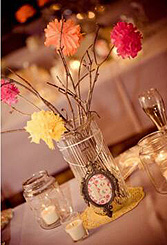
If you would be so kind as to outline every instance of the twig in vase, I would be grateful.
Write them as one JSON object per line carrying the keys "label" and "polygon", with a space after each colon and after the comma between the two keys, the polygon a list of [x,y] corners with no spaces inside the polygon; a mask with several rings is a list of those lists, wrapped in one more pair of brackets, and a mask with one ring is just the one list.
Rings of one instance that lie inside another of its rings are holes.
{"label": "twig in vase", "polygon": [[97,24],[97,28],[95,37],[93,45],[93,53],[96,66],[97,65],[98,65],[96,54],[95,50],[95,46],[98,36],[100,28],[99,24],[98,26]]}
{"label": "twig in vase", "polygon": [[[81,81],[89,75],[89,72],[87,73],[81,77],[79,81],[76,83],[75,87],[77,88]],[[92,73],[96,70],[94,69],[92,69],[91,72]]]}
{"label": "twig in vase", "polygon": [[32,115],[21,111],[13,106],[11,106],[12,109],[21,114],[26,116],[30,116]]}
{"label": "twig in vase", "polygon": [[20,94],[18,94],[18,96],[25,100],[27,102],[32,105],[39,110],[41,110],[41,108],[40,108],[32,102],[22,95]]}
{"label": "twig in vase", "polygon": [[67,91],[68,93],[68,79],[69,77],[72,84],[74,90],[75,92],[75,86],[74,81],[67,65],[63,52],[62,42],[63,28],[64,19],[62,15],[61,23],[61,27],[60,40],[60,47],[57,51],[59,55],[60,56],[64,66],[66,73],[66,77],[65,92],[66,90],[65,95],[66,97],[72,114],[73,119],[73,123],[75,130],[76,128],[75,115],[74,110],[69,97]]}
{"label": "twig in vase", "polygon": [[17,129],[9,130],[1,131],[1,134],[9,133],[20,132],[24,132],[25,131],[24,127],[23,129]]}
{"label": "twig in vase", "polygon": [[[23,96],[19,93],[18,96],[24,99],[25,100],[27,100],[25,101],[32,105],[39,110],[42,110],[32,102]],[[26,115],[30,116],[30,114],[23,112],[14,107],[12,107],[12,109],[24,115]],[[8,82],[3,84],[1,84],[1,87],[8,84],[13,83],[13,80],[12,82]],[[8,90],[12,92],[12,91],[9,87]],[[15,80],[14,82],[16,83]]]}
{"label": "twig in vase", "polygon": [[88,93],[87,102],[87,109],[89,113],[90,107],[91,109],[91,104],[94,88],[98,78],[99,74],[99,70],[102,65],[109,57],[114,46],[114,44],[109,51],[108,55],[105,57],[101,63],[98,63],[95,50],[96,40],[97,42],[98,34],[100,29],[99,25],[95,36],[95,37],[93,45],[93,53],[95,62],[97,67],[96,68],[96,72],[94,78],[94,82],[93,80],[92,88],[90,85],[90,89]]}
{"label": "twig in vase", "polygon": [[32,93],[37,97],[41,99],[46,106],[55,113],[59,114],[66,123],[69,124],[69,123],[59,111],[59,110],[48,101],[42,97],[38,91],[34,88],[33,87],[29,81],[28,81],[24,78],[19,75],[10,68],[8,68],[9,70],[19,78],[23,80],[25,83],[31,87],[31,89],[23,84],[19,82],[12,79],[7,78],[11,81],[12,84],[12,82],[18,84],[23,87],[30,91]]}
{"label": "twig in vase", "polygon": [[81,100],[77,97],[77,95],[70,91],[66,91],[66,90],[56,85],[49,82],[47,82],[47,84],[52,86],[56,88],[57,88],[60,93],[65,94],[67,93],[68,94],[81,106],[85,113],[86,114],[85,108],[83,107],[82,103],[85,104],[85,102]]}
{"label": "twig in vase", "polygon": [[67,121],[68,121],[68,114],[65,108],[62,108],[61,111],[64,112],[65,112],[65,116]]}

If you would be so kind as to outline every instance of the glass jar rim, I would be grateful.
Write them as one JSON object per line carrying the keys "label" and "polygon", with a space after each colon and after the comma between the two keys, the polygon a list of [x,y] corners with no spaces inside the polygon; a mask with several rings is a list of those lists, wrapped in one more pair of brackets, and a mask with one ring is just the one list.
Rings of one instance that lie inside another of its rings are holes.
{"label": "glass jar rim", "polygon": [[[43,192],[46,189],[52,184],[56,181],[55,180],[54,177],[48,175],[48,172],[46,170],[42,170],[40,171],[35,173],[22,184],[25,196],[34,196],[38,194]],[[42,181],[46,184],[42,186],[41,184]]]}
{"label": "glass jar rim", "polygon": [[160,144],[160,139],[164,139],[166,140],[162,142],[164,143],[165,142],[164,146],[165,145],[167,145],[167,133],[165,133],[160,131],[156,131],[154,132],[149,134],[145,136],[141,139],[139,140],[138,145],[138,146],[142,148],[142,147],[147,148],[152,147],[150,146],[156,145],[157,149],[157,150],[162,147],[162,144]]}
{"label": "glass jar rim", "polygon": [[138,98],[139,96],[139,98],[143,96],[149,95],[153,93],[155,93],[159,94],[158,90],[155,88],[151,88],[147,90],[146,90],[139,94]]}

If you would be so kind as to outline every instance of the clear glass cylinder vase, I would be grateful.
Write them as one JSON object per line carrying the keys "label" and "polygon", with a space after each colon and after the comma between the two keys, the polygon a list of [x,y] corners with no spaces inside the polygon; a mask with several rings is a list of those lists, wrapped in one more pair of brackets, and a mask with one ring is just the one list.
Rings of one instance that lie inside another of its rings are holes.
{"label": "clear glass cylinder vase", "polygon": [[138,144],[140,148],[139,153],[140,159],[147,174],[155,188],[157,192],[161,193],[162,194],[167,194],[167,133],[159,131],[157,131],[146,136],[140,140]]}
{"label": "clear glass cylinder vase", "polygon": [[62,139],[57,143],[58,147],[62,154],[65,160],[69,165],[76,179],[81,183],[83,179],[88,173],[90,164],[94,164],[96,169],[96,165],[100,167],[105,170],[109,170],[112,175],[118,180],[119,190],[119,195],[116,194],[114,200],[121,203],[127,199],[129,195],[126,185],[118,167],[115,162],[109,150],[104,141],[102,133],[93,117],[84,124],[85,125],[80,126],[73,132],[68,133],[63,135]]}

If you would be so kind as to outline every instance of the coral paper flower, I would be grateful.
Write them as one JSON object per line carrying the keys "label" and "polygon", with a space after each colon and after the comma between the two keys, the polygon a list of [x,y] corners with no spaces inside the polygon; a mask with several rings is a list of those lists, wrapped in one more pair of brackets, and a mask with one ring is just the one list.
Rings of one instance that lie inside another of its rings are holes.
{"label": "coral paper flower", "polygon": [[134,27],[132,23],[120,22],[118,22],[116,26],[113,29],[111,33],[111,42],[114,44],[117,49],[117,54],[123,58],[128,58],[132,57],[132,58],[136,57],[138,52],[142,49],[141,38],[142,40],[142,34],[138,31],[136,27]]}
{"label": "coral paper flower", "polygon": [[33,8],[34,7],[28,4],[26,4],[19,8],[15,14],[15,16],[18,22],[23,23],[27,21],[27,19],[28,19],[33,16],[36,12],[37,11]]}
{"label": "coral paper flower", "polygon": [[39,7],[43,7],[46,3],[50,2],[50,0],[38,0],[37,2]]}
{"label": "coral paper flower", "polygon": [[[63,53],[68,56],[73,54],[76,53],[77,49],[80,45],[81,39],[82,39],[82,35],[80,32],[80,27],[79,25],[75,25],[73,21],[72,20],[68,20],[65,22],[64,20],[63,24],[62,35],[61,45],[63,48]],[[56,18],[55,20],[49,23],[44,31],[45,31],[46,40],[45,43],[46,46],[53,46],[57,49],[61,48],[60,47],[60,38],[61,34],[62,20],[60,20],[60,23]]]}
{"label": "coral paper flower", "polygon": [[[18,102],[17,95],[20,93],[17,87],[13,84],[9,84],[8,82],[9,82],[9,81],[5,79],[1,79],[1,99],[2,101],[10,106],[13,104],[17,103]],[[4,85],[2,85],[6,83],[8,83],[8,84]]]}
{"label": "coral paper flower", "polygon": [[26,125],[25,130],[29,133],[31,138],[32,138],[31,142],[33,142],[39,144],[41,138],[47,144],[50,149],[54,149],[54,147],[53,140],[58,141],[59,141],[62,135],[66,130],[66,129],[64,126],[64,122],[60,116],[59,115],[55,115],[52,111],[43,111],[43,110],[39,112],[34,112],[31,116],[31,120],[27,122],[27,127]]}

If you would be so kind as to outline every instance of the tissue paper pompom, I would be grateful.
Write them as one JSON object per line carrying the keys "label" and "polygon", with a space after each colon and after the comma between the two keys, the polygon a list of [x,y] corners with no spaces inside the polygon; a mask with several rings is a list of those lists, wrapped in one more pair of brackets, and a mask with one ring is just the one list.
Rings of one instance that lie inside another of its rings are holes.
{"label": "tissue paper pompom", "polygon": [[50,149],[54,149],[53,140],[58,141],[59,141],[62,135],[66,130],[66,129],[64,126],[64,122],[60,116],[59,115],[55,115],[52,111],[43,111],[43,110],[39,112],[34,112],[31,116],[31,120],[27,122],[27,127],[26,125],[25,130],[29,133],[32,140],[30,141],[39,144],[41,138],[47,144]]}
{"label": "tissue paper pompom", "polygon": [[82,39],[82,35],[80,31],[80,27],[79,25],[75,25],[73,21],[72,20],[68,20],[63,22],[62,37],[61,35],[62,21],[63,20],[58,21],[56,18],[55,20],[49,23],[44,31],[45,31],[45,35],[46,39],[45,44],[47,46],[53,46],[57,49],[61,48],[60,47],[60,36],[61,36],[61,47],[63,47],[63,53],[68,56],[72,55],[76,53],[77,49],[80,45],[81,39]]}
{"label": "tissue paper pompom", "polygon": [[113,29],[111,33],[111,40],[112,44],[114,44],[117,49],[117,54],[123,58],[131,58],[129,57],[135,58],[140,50],[142,49],[141,38],[142,40],[142,34],[138,31],[136,27],[134,27],[132,23],[120,22],[118,22],[116,26]]}
{"label": "tissue paper pompom", "polygon": [[13,84],[9,83],[10,82],[6,79],[1,79],[1,98],[2,102],[3,102],[9,105],[10,107],[12,104],[16,104],[18,102],[17,95],[20,93],[17,87]]}

